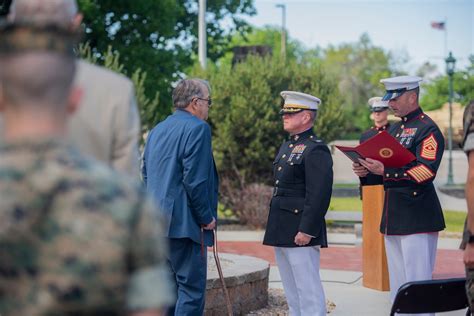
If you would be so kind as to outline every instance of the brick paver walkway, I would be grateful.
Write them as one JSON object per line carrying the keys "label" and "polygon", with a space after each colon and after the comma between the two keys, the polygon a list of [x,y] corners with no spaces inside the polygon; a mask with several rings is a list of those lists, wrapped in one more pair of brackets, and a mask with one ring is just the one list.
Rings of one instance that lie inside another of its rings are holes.
{"label": "brick paver walkway", "polygon": [[[356,247],[331,246],[321,250],[321,269],[356,271],[362,271],[362,248]],[[441,279],[441,278],[464,277],[464,267],[462,259],[463,255],[461,250],[453,250],[439,249],[437,252],[436,264],[434,274],[434,278]],[[246,242],[226,241],[221,241],[219,244],[219,252],[246,255],[257,257],[265,260],[275,265],[274,253],[272,247],[262,245],[261,242],[250,241]]]}

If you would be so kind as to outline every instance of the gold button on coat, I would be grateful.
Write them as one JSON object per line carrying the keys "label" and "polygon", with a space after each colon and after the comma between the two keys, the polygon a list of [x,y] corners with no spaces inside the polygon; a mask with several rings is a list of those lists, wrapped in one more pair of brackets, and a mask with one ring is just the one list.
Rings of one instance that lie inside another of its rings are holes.
{"label": "gold button on coat", "polygon": [[281,171],[282,169],[282,167],[280,165],[278,168],[278,171]]}
{"label": "gold button on coat", "polygon": [[294,212],[296,214],[300,211],[297,209],[295,209]]}

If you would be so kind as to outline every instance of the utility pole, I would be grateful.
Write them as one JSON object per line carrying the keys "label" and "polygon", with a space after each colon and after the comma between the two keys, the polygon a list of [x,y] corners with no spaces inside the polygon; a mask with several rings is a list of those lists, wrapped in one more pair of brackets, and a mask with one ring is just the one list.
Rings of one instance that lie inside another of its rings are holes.
{"label": "utility pole", "polygon": [[198,29],[198,40],[199,44],[198,53],[199,61],[203,69],[206,69],[207,57],[207,41],[206,22],[205,18],[206,12],[206,0],[199,0]]}
{"label": "utility pole", "polygon": [[286,58],[286,5],[284,4],[277,4],[276,7],[282,9],[282,21],[281,40],[281,54],[284,59]]}

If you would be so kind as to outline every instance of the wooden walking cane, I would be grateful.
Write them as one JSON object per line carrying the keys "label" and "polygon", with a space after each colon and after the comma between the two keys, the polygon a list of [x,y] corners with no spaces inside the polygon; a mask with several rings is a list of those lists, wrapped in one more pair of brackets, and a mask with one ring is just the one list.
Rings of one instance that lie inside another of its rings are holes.
{"label": "wooden walking cane", "polygon": [[220,263],[220,260],[218,255],[217,238],[217,229],[213,229],[214,239],[213,252],[215,261],[219,276],[222,286],[223,291],[225,296],[227,311],[228,316],[233,316],[232,306],[225,282],[222,270]]}

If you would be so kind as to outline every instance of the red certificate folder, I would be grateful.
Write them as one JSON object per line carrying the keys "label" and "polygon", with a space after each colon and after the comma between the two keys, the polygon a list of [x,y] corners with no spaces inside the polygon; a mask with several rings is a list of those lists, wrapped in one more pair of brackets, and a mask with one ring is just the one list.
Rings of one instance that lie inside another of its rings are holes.
{"label": "red certificate folder", "polygon": [[359,163],[358,158],[362,159],[369,158],[381,161],[385,167],[393,167],[398,168],[407,164],[416,159],[416,158],[410,151],[405,148],[393,137],[385,131],[383,131],[356,147],[335,146],[353,161]]}

